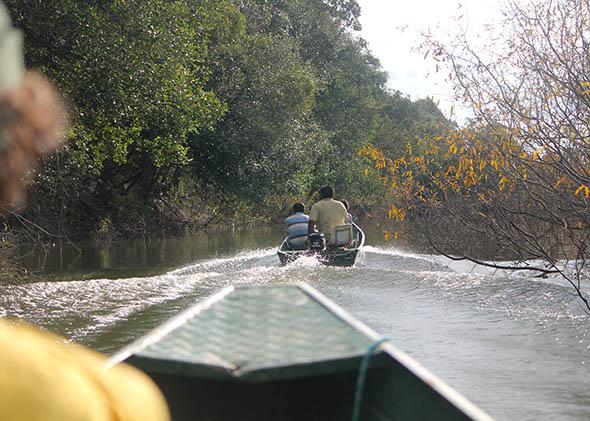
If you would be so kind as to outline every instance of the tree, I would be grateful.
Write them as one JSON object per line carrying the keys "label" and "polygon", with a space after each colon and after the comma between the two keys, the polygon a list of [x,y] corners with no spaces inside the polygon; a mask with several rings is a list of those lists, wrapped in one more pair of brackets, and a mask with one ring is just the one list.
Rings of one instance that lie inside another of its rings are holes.
{"label": "tree", "polygon": [[301,60],[296,43],[290,37],[270,34],[248,34],[242,17],[234,21],[237,27],[221,38],[215,39],[211,47],[212,77],[208,86],[224,101],[228,108],[227,114],[215,127],[197,138],[204,147],[193,149],[191,155],[195,176],[219,195],[223,194],[237,201],[259,206],[275,195],[303,195],[309,185],[301,180],[308,171],[316,150],[321,148],[322,139],[320,132],[310,118],[310,111],[314,104],[317,90],[317,82],[312,68]]}
{"label": "tree", "polygon": [[[473,241],[486,243],[487,258],[507,258],[522,262],[510,269],[536,269],[540,274],[559,273],[568,280],[590,311],[590,306],[580,287],[590,243],[589,180],[589,85],[587,76],[590,72],[588,25],[590,21],[590,3],[570,0],[554,0],[547,2],[536,1],[525,7],[514,1],[508,3],[503,24],[498,32],[489,36],[495,47],[475,49],[462,34],[449,43],[443,43],[428,35],[425,45],[438,61],[449,65],[457,95],[471,106],[475,116],[471,126],[459,131],[443,132],[437,137],[424,140],[426,157],[410,149],[401,157],[389,161],[376,150],[368,149],[364,152],[387,171],[397,199],[391,210],[393,217],[407,218],[422,217],[426,222],[426,234],[431,244],[439,251],[481,263],[482,250],[473,247]],[[541,259],[545,264],[537,264],[531,259]]]}
{"label": "tree", "polygon": [[64,209],[86,222],[101,214],[116,213],[123,200],[127,207],[151,203],[159,190],[166,189],[176,171],[188,163],[189,142],[203,129],[212,127],[226,109],[216,95],[205,86],[211,72],[206,65],[208,26],[215,23],[221,7],[218,2],[206,1],[193,5],[183,1],[131,1],[81,2],[69,0],[46,2],[11,0],[7,2],[17,26],[24,30],[27,49],[26,60],[29,66],[40,69],[56,82],[70,103],[72,122],[68,148],[45,164],[30,201],[42,203],[44,214],[60,214]]}
{"label": "tree", "polygon": [[46,161],[34,183],[26,216],[40,224],[79,234],[101,227],[111,227],[133,234],[143,234],[150,230],[180,232],[200,213],[204,221],[240,215],[249,218],[276,216],[285,212],[285,203],[307,199],[322,184],[331,183],[352,202],[372,204],[380,200],[385,189],[377,171],[364,172],[365,160],[357,151],[368,142],[394,152],[438,127],[450,124],[430,100],[413,101],[386,88],[387,76],[358,35],[360,8],[355,0],[222,0],[88,1],[60,0],[49,2],[7,0],[8,6],[27,39],[27,63],[44,71],[59,85],[71,105],[72,127],[66,149]]}

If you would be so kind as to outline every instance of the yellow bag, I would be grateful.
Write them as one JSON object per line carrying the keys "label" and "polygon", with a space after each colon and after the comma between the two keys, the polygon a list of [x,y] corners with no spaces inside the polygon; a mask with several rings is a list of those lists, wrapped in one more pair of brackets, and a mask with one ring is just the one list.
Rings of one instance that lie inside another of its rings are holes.
{"label": "yellow bag", "polygon": [[0,420],[51,421],[168,421],[170,417],[166,403],[161,393],[148,376],[136,369],[124,364],[106,369],[106,357],[88,348],[68,343],[63,338],[40,330],[24,323],[0,320]]}

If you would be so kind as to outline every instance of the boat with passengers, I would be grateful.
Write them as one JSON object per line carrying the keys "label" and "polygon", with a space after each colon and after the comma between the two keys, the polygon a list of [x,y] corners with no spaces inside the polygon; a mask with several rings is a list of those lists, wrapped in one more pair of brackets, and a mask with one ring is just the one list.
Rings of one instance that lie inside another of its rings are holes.
{"label": "boat with passengers", "polygon": [[277,252],[281,264],[285,265],[292,262],[301,257],[308,256],[314,256],[323,264],[335,266],[352,266],[354,265],[365,242],[365,234],[357,224],[353,223],[337,226],[333,234],[335,236],[334,245],[326,245],[321,233],[317,233],[311,234],[309,238],[309,245],[305,248],[295,248],[290,245],[287,236],[282,242]]}

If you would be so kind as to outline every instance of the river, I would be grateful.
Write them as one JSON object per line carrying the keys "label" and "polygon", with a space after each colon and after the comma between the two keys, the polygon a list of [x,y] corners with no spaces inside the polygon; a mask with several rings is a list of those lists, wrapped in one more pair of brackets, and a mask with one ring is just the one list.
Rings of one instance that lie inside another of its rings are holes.
{"label": "river", "polygon": [[275,252],[282,235],[280,228],[219,233],[178,240],[151,240],[122,242],[101,248],[87,244],[52,246],[43,251],[22,249],[23,263],[36,272],[35,280],[29,283],[1,286],[0,315],[21,318],[107,353],[113,352],[174,314],[224,286],[231,284],[264,284],[282,282],[308,282],[375,330],[389,337],[395,344],[498,420],[581,420],[590,418],[590,337],[588,330],[589,317],[570,288],[557,281],[475,270],[463,266],[452,269],[438,256],[412,254],[399,250],[394,243],[384,243],[378,232],[369,235],[362,262],[353,268],[323,267],[312,259],[303,259],[285,267],[280,266]]}

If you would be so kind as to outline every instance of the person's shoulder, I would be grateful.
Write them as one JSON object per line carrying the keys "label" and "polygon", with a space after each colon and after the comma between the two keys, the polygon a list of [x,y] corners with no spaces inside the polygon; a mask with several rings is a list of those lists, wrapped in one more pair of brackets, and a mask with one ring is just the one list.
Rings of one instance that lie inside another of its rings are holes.
{"label": "person's shoulder", "polygon": [[287,223],[295,221],[307,220],[309,217],[307,214],[299,212],[299,213],[294,214],[289,216],[290,217],[285,218],[285,222]]}
{"label": "person's shoulder", "polygon": [[321,206],[319,203],[321,202],[317,202],[313,204],[309,213],[308,218],[314,220],[318,217],[318,213]]}
{"label": "person's shoulder", "polygon": [[330,206],[334,206],[341,207],[345,209],[346,209],[343,203],[338,200],[332,199],[328,200],[330,201],[326,201],[327,204],[328,202]]}

